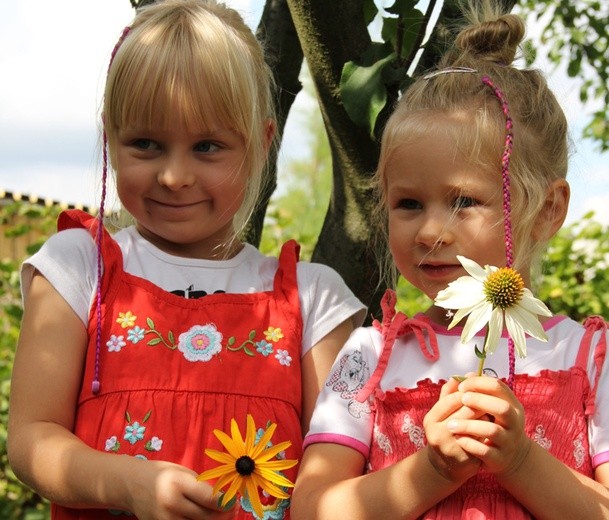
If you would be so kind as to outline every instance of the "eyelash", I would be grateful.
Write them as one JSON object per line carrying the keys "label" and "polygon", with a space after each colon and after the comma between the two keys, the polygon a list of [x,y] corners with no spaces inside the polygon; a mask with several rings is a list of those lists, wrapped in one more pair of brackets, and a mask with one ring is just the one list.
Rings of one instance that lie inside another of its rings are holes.
{"label": "eyelash", "polygon": [[[452,203],[452,207],[456,210],[466,209],[474,206],[478,205],[478,201],[472,197],[466,196],[460,196],[455,199]],[[415,199],[400,199],[396,205],[396,209],[401,209],[409,211],[413,210],[417,210],[422,208],[422,204]]]}

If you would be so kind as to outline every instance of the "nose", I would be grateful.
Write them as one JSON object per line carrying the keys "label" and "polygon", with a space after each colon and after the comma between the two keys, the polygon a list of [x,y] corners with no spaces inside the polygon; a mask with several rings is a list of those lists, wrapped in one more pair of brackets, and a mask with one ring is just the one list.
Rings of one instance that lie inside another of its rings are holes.
{"label": "nose", "polygon": [[173,191],[176,191],[193,185],[195,181],[195,177],[192,172],[192,168],[189,164],[188,158],[184,157],[180,154],[173,154],[167,156],[159,168],[157,177],[159,184]]}
{"label": "nose", "polygon": [[416,243],[430,250],[445,245],[452,243],[454,239],[454,235],[452,227],[452,215],[445,214],[445,212],[429,211],[421,215],[421,222],[416,237]]}

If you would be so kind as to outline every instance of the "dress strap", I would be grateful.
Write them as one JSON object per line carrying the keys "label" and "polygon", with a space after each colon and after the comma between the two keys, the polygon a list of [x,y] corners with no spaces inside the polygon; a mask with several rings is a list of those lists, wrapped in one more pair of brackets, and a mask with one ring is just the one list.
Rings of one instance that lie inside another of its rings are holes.
{"label": "dress strap", "polygon": [[576,365],[580,367],[585,371],[587,370],[589,356],[593,338],[595,333],[600,332],[594,349],[594,378],[592,390],[587,398],[585,411],[586,415],[593,415],[595,408],[595,400],[602,368],[606,354],[607,348],[607,336],[608,326],[604,319],[600,316],[590,316],[584,322],[585,331],[581,341],[579,350],[576,361]]}
{"label": "dress strap", "polygon": [[[376,390],[386,369],[394,345],[397,338],[409,332],[413,333],[417,339],[422,353],[428,359],[435,362],[439,357],[439,352],[436,334],[430,323],[418,318],[409,318],[404,314],[395,310],[397,298],[394,290],[387,290],[381,301],[381,306],[383,313],[383,320],[380,324],[376,319],[373,326],[382,332],[383,343],[382,352],[374,372],[363,388],[361,388],[356,397],[356,401],[363,402]],[[424,333],[427,332],[427,340]]]}
{"label": "dress strap", "polygon": [[[103,277],[102,291],[106,290],[117,273],[122,269],[123,263],[122,253],[119,247],[105,227],[103,227],[102,232],[101,250],[103,263],[104,273],[110,273]],[[88,231],[95,242],[99,225],[99,219],[81,210],[63,210],[58,217],[57,227],[58,231],[69,229],[84,229]]]}
{"label": "dress strap", "polygon": [[282,247],[279,257],[279,266],[275,275],[274,282],[274,289],[275,293],[283,294],[288,301],[298,302],[297,264],[299,259],[300,245],[294,240],[288,240]]}
{"label": "dress strap", "polygon": [[57,227],[60,231],[66,229],[84,229],[88,230],[97,248],[96,254],[98,282],[95,303],[95,308],[90,310],[90,324],[95,323],[96,344],[95,363],[93,378],[91,385],[91,391],[95,395],[101,391],[101,383],[99,378],[101,359],[101,333],[103,310],[103,301],[117,291],[119,287],[117,282],[118,274],[123,270],[122,254],[118,245],[103,225],[101,231],[101,239],[98,244],[97,238],[100,224],[99,219],[81,210],[66,210],[59,215]]}

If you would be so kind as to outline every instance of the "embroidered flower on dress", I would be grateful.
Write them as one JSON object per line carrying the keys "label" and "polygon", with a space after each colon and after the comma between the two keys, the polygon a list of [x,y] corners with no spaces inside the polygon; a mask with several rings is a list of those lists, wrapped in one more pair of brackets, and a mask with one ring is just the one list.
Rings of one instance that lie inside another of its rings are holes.
{"label": "embroidered flower on dress", "polygon": [[119,449],[120,445],[116,436],[112,436],[106,440],[105,443],[105,451],[116,451]]}
{"label": "embroidered flower on dress", "polygon": [[153,436],[146,444],[145,448],[149,451],[160,451],[162,447],[163,442],[164,441],[157,437],[158,436]]}
{"label": "embroidered flower on dress", "polygon": [[279,349],[278,348],[275,358],[279,361],[280,365],[288,366],[292,365],[291,364],[292,359],[287,350]]}
{"label": "embroidered flower on dress", "polygon": [[265,336],[267,341],[277,342],[278,341],[283,338],[284,338],[284,336],[280,328],[277,328],[270,326],[269,327],[264,333]]}
{"label": "embroidered flower on dress", "polygon": [[135,344],[144,339],[145,333],[145,329],[142,328],[138,326],[136,326],[133,328],[128,330],[127,337],[128,340]]}
{"label": "embroidered flower on dress", "polygon": [[262,341],[256,342],[256,351],[266,357],[272,353],[273,352],[273,348],[272,344],[264,340],[260,340]]}
{"label": "embroidered flower on dress", "polygon": [[110,340],[106,344],[109,352],[119,352],[126,344],[122,335],[118,336],[114,335],[111,335]]}
{"label": "embroidered flower on dress", "polygon": [[138,441],[143,439],[146,428],[145,426],[141,425],[137,421],[127,426],[126,425],[124,439],[128,441],[132,445]]}
{"label": "embroidered flower on dress", "polygon": [[222,351],[222,335],[216,328],[215,324],[207,324],[205,325],[195,325],[186,332],[180,334],[178,342],[178,348],[183,354],[186,359],[193,362],[198,361],[208,362],[214,355],[216,355]]}
{"label": "embroidered flower on dress", "polygon": [[122,328],[132,327],[134,325],[137,318],[131,311],[127,311],[126,313],[119,312],[119,316],[116,321],[116,322],[120,324]]}

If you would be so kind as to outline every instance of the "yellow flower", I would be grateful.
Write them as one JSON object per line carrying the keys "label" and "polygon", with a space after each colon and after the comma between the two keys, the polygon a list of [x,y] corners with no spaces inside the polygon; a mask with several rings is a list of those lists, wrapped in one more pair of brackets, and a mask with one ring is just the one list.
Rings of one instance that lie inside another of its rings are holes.
{"label": "yellow flower", "polygon": [[231,437],[216,428],[213,433],[225,448],[226,453],[211,449],[206,449],[205,454],[214,460],[224,464],[199,474],[196,480],[218,479],[213,488],[214,494],[227,485],[230,485],[222,497],[221,506],[225,507],[238,492],[243,496],[247,495],[257,516],[263,519],[263,508],[257,488],[261,488],[269,494],[277,498],[289,498],[288,494],[278,486],[293,488],[294,484],[280,473],[281,470],[289,469],[297,464],[298,460],[270,460],[291,445],[290,441],[282,442],[274,446],[267,447],[277,425],[273,423],[269,426],[257,443],[256,440],[256,429],[252,415],[248,414],[246,436],[244,441],[235,419],[231,419]]}
{"label": "yellow flower", "polygon": [[129,311],[125,313],[119,312],[119,318],[117,318],[116,322],[120,324],[122,328],[133,327],[137,318],[137,316],[133,315],[131,311]]}
{"label": "yellow flower", "polygon": [[264,333],[265,336],[267,341],[271,341],[276,342],[283,338],[284,336],[280,328],[277,328],[270,326],[269,327]]}

